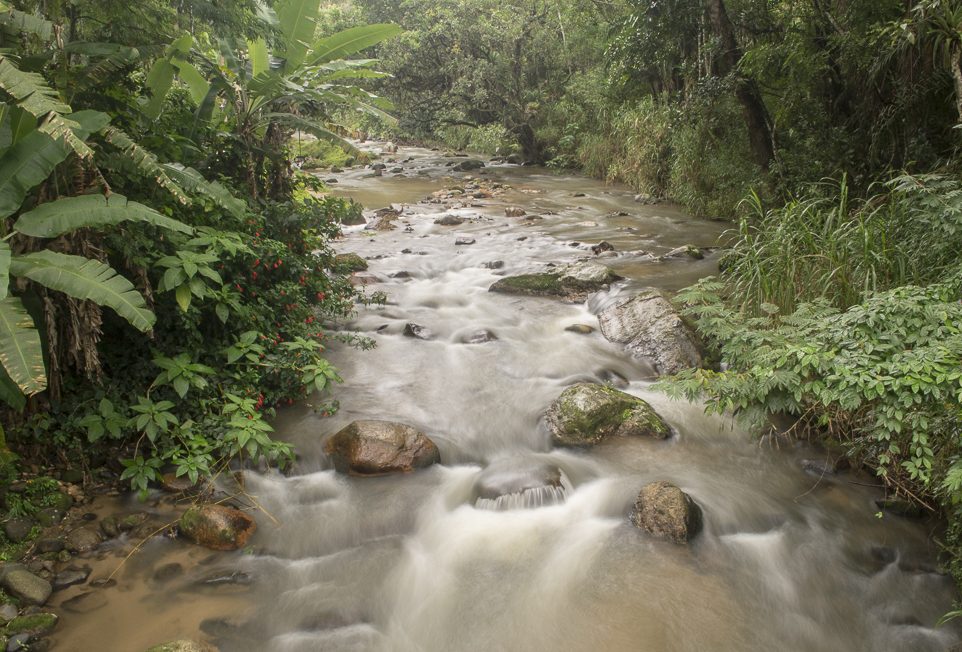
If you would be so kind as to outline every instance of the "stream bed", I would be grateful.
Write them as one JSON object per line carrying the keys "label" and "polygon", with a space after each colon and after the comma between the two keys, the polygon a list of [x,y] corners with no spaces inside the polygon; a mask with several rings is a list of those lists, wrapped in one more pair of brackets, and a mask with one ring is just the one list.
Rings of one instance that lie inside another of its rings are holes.
{"label": "stream bed", "polygon": [[[576,176],[511,165],[492,165],[469,172],[452,171],[462,160],[424,149],[403,147],[381,177],[364,168],[335,175],[337,194],[357,198],[366,208],[403,207],[395,230],[372,231],[350,226],[336,248],[367,258],[366,291],[386,293],[385,305],[361,307],[355,319],[338,327],[371,337],[377,346],[368,352],[333,346],[330,356],[346,381],[333,392],[341,411],[327,419],[305,404],[284,411],[276,421],[277,436],[296,445],[300,457],[293,475],[246,473],[246,489],[263,508],[250,553],[215,554],[174,539],[152,539],[116,572],[103,604],[86,614],[65,613],[52,649],[139,651],[168,639],[207,639],[224,652],[280,651],[505,652],[899,651],[942,652],[960,640],[957,625],[935,626],[957,597],[951,579],[940,572],[928,524],[878,512],[875,501],[884,495],[873,477],[855,473],[813,474],[802,463],[825,454],[804,444],[764,445],[730,418],[706,416],[699,405],[677,402],[651,390],[653,369],[595,331],[585,335],[565,329],[578,323],[598,329],[597,311],[647,286],[675,290],[717,271],[717,252],[700,259],[659,257],[678,246],[714,247],[727,226],[690,217],[671,205],[638,203],[628,189]],[[542,412],[566,387],[579,382],[608,382],[649,402],[677,432],[671,439],[615,438],[586,450],[552,448]],[[409,424],[428,435],[440,449],[442,464],[408,475],[359,478],[336,474],[323,450],[324,438],[356,419],[382,419]],[[588,256],[626,279],[580,304],[488,292],[504,275],[543,271]],[[704,530],[687,546],[653,539],[626,517],[642,485],[667,479],[691,495],[704,511]],[[494,469],[535,475],[545,467],[561,469],[566,481],[560,495],[495,506],[478,500],[476,484]],[[95,559],[91,580],[111,574],[121,561],[120,553]],[[157,570],[175,561],[185,572],[167,580]],[[428,329],[429,340],[404,335],[408,323]],[[597,258],[589,248],[605,240],[615,251]],[[443,214],[465,219],[453,227],[434,223]],[[505,217],[506,207],[521,207],[526,216]],[[488,197],[472,187],[503,186]],[[72,597],[73,587],[54,598],[54,606]],[[470,343],[480,330],[495,339]]]}

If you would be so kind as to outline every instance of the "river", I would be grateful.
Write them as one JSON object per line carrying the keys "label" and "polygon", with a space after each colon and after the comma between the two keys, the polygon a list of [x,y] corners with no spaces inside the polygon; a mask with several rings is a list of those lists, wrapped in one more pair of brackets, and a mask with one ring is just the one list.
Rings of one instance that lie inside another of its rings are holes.
{"label": "river", "polygon": [[[726,225],[689,217],[672,205],[642,205],[626,189],[578,176],[510,165],[492,165],[475,172],[453,172],[450,164],[463,161],[424,149],[404,147],[382,177],[360,168],[337,175],[336,191],[372,208],[405,207],[396,230],[374,232],[351,226],[337,248],[369,259],[367,292],[384,291],[386,304],[364,308],[341,328],[373,337],[377,348],[363,352],[343,346],[330,351],[346,382],[333,392],[341,411],[327,419],[306,404],[286,410],[277,419],[278,436],[295,444],[300,456],[294,475],[246,473],[247,490],[263,507],[252,553],[215,554],[168,538],[150,542],[115,574],[107,605],[86,615],[65,615],[54,650],[133,650],[175,638],[207,638],[225,652],[279,651],[505,652],[944,651],[960,639],[958,626],[934,626],[957,598],[951,578],[939,572],[928,525],[879,512],[874,501],[883,495],[872,476],[848,472],[823,477],[806,472],[801,461],[822,455],[806,444],[764,445],[730,418],[706,416],[700,405],[671,401],[651,389],[652,369],[600,335],[565,331],[573,323],[597,327],[596,312],[618,297],[648,286],[677,289],[717,270],[717,255],[659,261],[656,257],[680,245],[715,246]],[[677,433],[667,441],[618,437],[587,450],[553,449],[541,419],[544,410],[569,384],[609,381],[651,403]],[[408,475],[358,479],[336,474],[323,452],[323,439],[355,419],[384,419],[411,424],[438,443],[443,464]],[[610,241],[617,253],[598,259],[626,279],[581,305],[487,292],[499,277],[593,256],[587,246]],[[641,485],[669,479],[690,494],[704,509],[705,530],[686,546],[653,539],[626,517]],[[567,485],[563,495],[539,505],[497,510],[476,502],[476,482],[494,469],[534,473],[546,465],[562,469]],[[419,204],[434,192],[471,183],[466,177],[505,184],[493,198],[473,198],[472,191]],[[171,582],[157,578],[156,569],[174,560],[187,570]],[[119,555],[98,560],[92,580],[118,567]],[[422,325],[433,334],[427,341],[403,335],[406,323]],[[440,214],[467,218],[458,227],[434,224]],[[482,329],[497,339],[475,345],[464,341]],[[518,206],[537,219],[505,217],[507,206]],[[237,581],[197,583],[218,574]]]}

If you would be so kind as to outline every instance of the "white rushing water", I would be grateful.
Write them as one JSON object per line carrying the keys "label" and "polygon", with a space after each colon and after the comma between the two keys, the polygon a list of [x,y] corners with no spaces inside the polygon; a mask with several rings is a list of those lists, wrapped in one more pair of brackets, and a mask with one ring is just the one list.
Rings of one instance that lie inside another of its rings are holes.
{"label": "white rushing water", "polygon": [[[491,166],[479,177],[510,185],[502,197],[464,200],[466,207],[417,202],[434,191],[464,182],[436,152],[402,148],[403,175],[372,178],[367,170],[339,174],[338,192],[360,199],[367,208],[405,207],[397,231],[373,232],[354,226],[337,248],[367,257],[375,283],[367,290],[386,292],[387,304],[365,308],[343,328],[368,335],[378,344],[373,351],[332,350],[346,383],[335,391],[341,412],[328,419],[301,405],[279,418],[278,434],[297,445],[301,456],[294,476],[248,473],[247,488],[272,518],[260,518],[254,555],[237,554],[230,563],[254,578],[248,590],[232,601],[220,627],[203,626],[223,651],[562,652],[944,651],[960,639],[956,626],[934,626],[955,599],[953,583],[936,568],[936,550],[922,524],[892,516],[877,517],[875,479],[849,474],[819,478],[805,473],[799,460],[819,454],[801,445],[772,450],[727,418],[706,416],[699,405],[671,401],[651,389],[651,367],[595,333],[583,335],[565,330],[575,323],[597,327],[596,312],[616,295],[649,286],[677,289],[717,269],[716,259],[653,262],[651,258],[683,244],[715,245],[725,225],[689,218],[673,207],[635,204],[629,191],[587,179],[510,166]],[[609,382],[650,402],[677,433],[668,440],[614,439],[588,450],[552,449],[541,415],[566,386],[582,381]],[[410,475],[366,478],[337,475],[322,450],[325,438],[355,419],[384,419],[410,424],[430,436],[440,448],[442,464]],[[582,305],[487,292],[496,279],[590,256],[589,246],[603,240],[613,243],[617,255],[597,259],[627,279]],[[630,524],[627,515],[641,486],[655,480],[671,480],[704,508],[704,531],[687,547],[656,540]],[[446,228],[433,222],[442,213],[468,218],[463,225]],[[430,341],[403,336],[409,322],[431,331]],[[541,220],[504,217],[508,205],[521,207]],[[493,342],[464,343],[480,330],[494,334]],[[485,488],[501,482],[516,488],[505,497]],[[553,486],[541,487],[546,468],[560,471]],[[473,238],[476,244],[456,246],[458,237]]]}

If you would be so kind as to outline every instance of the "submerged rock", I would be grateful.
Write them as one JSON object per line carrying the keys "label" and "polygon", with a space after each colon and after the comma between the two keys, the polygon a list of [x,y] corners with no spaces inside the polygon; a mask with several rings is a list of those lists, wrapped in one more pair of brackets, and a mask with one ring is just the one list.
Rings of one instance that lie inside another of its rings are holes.
{"label": "submerged rock", "polygon": [[205,643],[200,643],[190,640],[178,640],[151,647],[145,652],[217,652],[217,649]]}
{"label": "submerged rock", "polygon": [[368,263],[356,253],[343,253],[335,256],[333,263],[333,271],[340,273],[351,273],[361,271],[366,271],[368,268]]}
{"label": "submerged rock", "polygon": [[476,159],[467,159],[460,162],[455,166],[454,165],[454,170],[459,171],[470,171],[480,169],[486,166],[485,165],[484,162]]}
{"label": "submerged rock", "polygon": [[505,208],[505,213],[506,217],[522,217],[527,214],[525,210],[519,207],[512,207],[514,206]]}
{"label": "submerged rock", "polygon": [[440,455],[437,446],[426,435],[407,425],[377,420],[360,420],[351,423],[331,437],[326,443],[325,450],[332,459],[335,468],[338,472],[364,476],[411,472],[440,462]]}
{"label": "submerged rock", "polygon": [[656,537],[665,538],[680,544],[687,543],[701,531],[703,521],[701,509],[689,495],[673,484],[665,481],[646,484],[639,493],[630,516],[632,523],[637,527],[642,528]]}
{"label": "submerged rock", "polygon": [[588,383],[582,383],[567,388],[549,407],[545,414],[546,422],[554,444],[561,446],[579,446],[595,444],[610,436],[645,436],[661,439],[669,438],[671,430],[667,423],[643,400],[610,387]]}
{"label": "submerged rock", "polygon": [[688,256],[693,259],[700,260],[704,258],[704,254],[701,249],[692,245],[683,245],[672,250],[662,256],[663,259],[679,258]]}
{"label": "submerged rock", "polygon": [[461,342],[467,344],[477,344],[486,343],[498,340],[498,338],[496,334],[489,330],[486,329],[477,331],[465,336],[461,340]]}
{"label": "submerged rock", "polygon": [[591,326],[583,324],[573,324],[568,326],[564,330],[566,331],[584,335],[587,335],[593,333],[595,329]]}
{"label": "submerged rock", "polygon": [[423,340],[429,340],[433,338],[433,333],[427,328],[415,323],[406,323],[403,332],[405,336]]}
{"label": "submerged rock", "polygon": [[633,297],[619,301],[599,314],[599,321],[602,334],[610,341],[622,344],[633,354],[648,358],[653,362],[659,374],[674,374],[686,369],[700,367],[703,361],[694,336],[667,298],[658,291],[650,290]]}
{"label": "submerged rock", "polygon": [[238,549],[244,546],[257,527],[256,522],[251,516],[237,509],[221,505],[201,505],[187,510],[182,516],[179,523],[179,532],[195,543],[211,549],[228,551]]}
{"label": "submerged rock", "polygon": [[457,226],[463,224],[465,220],[459,216],[451,215],[446,215],[434,221],[435,224],[443,226]]}
{"label": "submerged rock", "polygon": [[456,239],[455,244],[457,246],[464,246],[476,244],[476,240],[474,238],[464,237],[460,237]]}

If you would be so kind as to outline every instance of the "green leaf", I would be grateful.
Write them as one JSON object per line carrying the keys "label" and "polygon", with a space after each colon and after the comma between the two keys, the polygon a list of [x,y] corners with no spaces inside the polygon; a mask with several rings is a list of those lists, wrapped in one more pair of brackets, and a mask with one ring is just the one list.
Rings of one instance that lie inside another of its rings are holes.
{"label": "green leaf", "polygon": [[373,24],[354,27],[319,40],[312,46],[308,61],[311,66],[343,58],[375,45],[387,39],[398,35],[403,31],[400,26],[393,24]]}
{"label": "green leaf", "polygon": [[37,208],[22,215],[13,226],[15,230],[26,235],[43,238],[52,238],[82,228],[100,228],[114,225],[127,221],[136,221],[187,234],[193,234],[193,229],[183,223],[163,215],[153,209],[138,203],[130,201],[120,195],[105,196],[97,194],[66,198],[41,204]]}
{"label": "green leaf", "polygon": [[190,285],[185,283],[177,287],[175,294],[176,301],[183,312],[187,311],[192,300],[192,294]]}
{"label": "green leaf", "polygon": [[265,119],[289,126],[313,135],[319,139],[336,145],[342,148],[349,153],[357,153],[358,150],[350,143],[330,130],[320,123],[288,113],[270,113],[265,116]]}
{"label": "green leaf", "polygon": [[146,116],[152,119],[158,118],[161,114],[166,97],[172,85],[176,70],[167,58],[155,61],[148,73],[146,80],[147,87],[151,96],[144,106],[143,111]]}
{"label": "green leaf", "polygon": [[17,100],[18,106],[40,119],[50,113],[62,114],[71,113],[70,107],[61,100],[57,91],[50,87],[44,78],[36,73],[22,71],[5,56],[0,53],[0,88]]}
{"label": "green leaf", "polygon": [[11,261],[11,271],[14,275],[28,278],[44,286],[83,300],[90,300],[100,305],[111,308],[140,331],[148,331],[156,320],[153,313],[147,309],[143,297],[126,278],[120,275],[108,265],[96,260],[44,250],[37,252],[13,257]]}
{"label": "green leaf", "polygon": [[202,74],[198,71],[196,67],[186,61],[180,60],[175,60],[171,63],[177,70],[178,77],[188,88],[192,100],[196,105],[200,105],[204,100],[210,89],[210,85]]}
{"label": "green leaf", "polygon": [[270,70],[270,59],[265,39],[261,37],[254,40],[248,40],[247,45],[252,67],[252,76],[256,77]]}
{"label": "green leaf", "polygon": [[35,130],[21,139],[12,147],[5,152],[0,160],[0,217],[6,217],[16,212],[20,207],[30,189],[47,179],[59,163],[63,162],[69,154],[69,149],[43,132]]}
{"label": "green leaf", "polygon": [[132,139],[124,132],[114,127],[109,127],[104,132],[104,136],[108,142],[119,150],[141,173],[152,178],[161,186],[172,194],[182,204],[190,204],[190,198],[180,186],[174,182],[161,166],[157,158],[149,151],[143,148]]}
{"label": "green leaf", "polygon": [[5,241],[0,241],[0,300],[6,299],[9,291],[9,274],[11,255],[11,250],[9,244]]}
{"label": "green leaf", "polygon": [[0,365],[0,399],[13,409],[18,412],[22,411],[26,404],[26,398],[18,386],[9,376],[3,367]]}
{"label": "green leaf", "polygon": [[24,32],[34,34],[43,41],[48,41],[51,39],[53,30],[53,23],[39,16],[14,9],[4,6],[1,14],[0,12],[0,23],[18,32]]}
{"label": "green leaf", "polygon": [[204,195],[236,217],[242,217],[246,214],[247,205],[244,201],[233,196],[227,188],[217,182],[209,182],[195,169],[172,163],[165,163],[160,166],[167,174],[189,192]]}
{"label": "green leaf", "polygon": [[215,307],[215,311],[216,315],[222,323],[227,323],[229,316],[229,307],[222,303],[218,303]]}
{"label": "green leaf", "polygon": [[10,378],[25,395],[32,395],[44,390],[47,383],[40,336],[32,319],[19,299],[10,295],[0,302],[0,361]]}
{"label": "green leaf", "polygon": [[302,63],[315,34],[317,17],[319,10],[319,0],[284,0],[276,6],[280,30],[283,37],[284,54],[288,71],[296,68]]}

